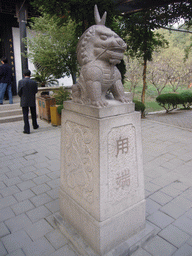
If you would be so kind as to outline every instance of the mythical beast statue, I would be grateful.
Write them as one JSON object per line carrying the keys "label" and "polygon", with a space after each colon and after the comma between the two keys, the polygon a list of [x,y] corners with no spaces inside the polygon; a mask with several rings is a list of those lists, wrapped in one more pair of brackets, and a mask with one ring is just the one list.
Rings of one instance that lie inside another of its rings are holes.
{"label": "mythical beast statue", "polygon": [[107,102],[105,98],[106,92],[110,89],[115,99],[124,103],[128,102],[128,99],[126,98],[121,80],[121,75],[119,71],[115,65],[119,63],[123,58],[123,54],[127,46],[125,42],[114,32],[110,29],[105,26],[106,17],[107,13],[105,12],[101,20],[96,4],[95,7],[94,12],[96,24],[87,29],[84,33],[80,38],[77,47],[77,58],[81,68],[80,76],[78,82],[72,86],[72,97],[74,102],[84,104],[93,105],[97,107],[102,107],[107,106]]}

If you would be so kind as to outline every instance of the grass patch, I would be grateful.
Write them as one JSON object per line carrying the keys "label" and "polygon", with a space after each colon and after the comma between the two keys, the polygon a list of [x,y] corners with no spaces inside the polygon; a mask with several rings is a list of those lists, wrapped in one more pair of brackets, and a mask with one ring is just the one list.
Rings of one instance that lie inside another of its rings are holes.
{"label": "grass patch", "polygon": [[[153,85],[151,84],[147,84],[147,88],[145,98],[145,104],[146,108],[145,110],[148,114],[148,112],[152,112],[164,110],[164,108],[158,105],[157,101],[156,103],[156,98],[158,95],[157,91]],[[135,89],[134,96],[134,100],[141,101],[141,97],[143,85],[142,83],[139,83]],[[173,90],[168,86],[166,87],[165,87],[161,93],[163,94],[166,93],[173,93]],[[131,86],[129,82],[124,83],[125,91],[130,91]],[[184,87],[179,87],[177,91],[175,92],[179,93],[184,90],[186,90],[186,88]]]}
{"label": "grass patch", "polygon": [[148,112],[152,112],[164,110],[164,108],[160,106],[159,105],[156,101],[151,101],[149,102],[145,102],[146,110],[147,114]]}

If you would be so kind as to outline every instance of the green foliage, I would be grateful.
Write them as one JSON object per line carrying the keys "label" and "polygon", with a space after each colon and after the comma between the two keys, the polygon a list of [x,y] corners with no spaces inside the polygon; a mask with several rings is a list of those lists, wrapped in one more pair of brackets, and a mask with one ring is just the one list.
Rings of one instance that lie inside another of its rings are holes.
{"label": "green foliage", "polygon": [[167,111],[165,112],[169,112],[175,109],[176,109],[178,104],[181,104],[181,99],[179,94],[175,93],[165,93],[167,94],[162,94],[157,97],[156,100],[160,106],[161,106]]}
{"label": "green foliage", "polygon": [[122,77],[122,83],[124,84],[125,79],[126,67],[124,60],[123,60],[118,64],[116,65],[120,72]]}
{"label": "green foliage", "polygon": [[62,18],[58,17],[55,15],[43,14],[42,12],[42,16],[33,18],[30,24],[32,36],[27,38],[27,43],[29,50],[28,56],[37,67],[48,70],[50,74],[53,74],[56,78],[60,78],[66,75],[68,76],[71,75],[76,74],[77,70],[76,47],[78,39],[76,33],[76,24],[72,20],[68,19],[64,25],[62,22]]}
{"label": "green foliage", "polygon": [[180,98],[180,104],[182,104],[184,108],[190,108],[190,107],[192,104],[192,91],[191,91],[185,90],[187,91],[184,91],[179,94]]}
{"label": "green foliage", "polygon": [[69,16],[78,24],[77,31],[76,29],[77,36],[81,36],[82,33],[90,26],[95,24],[94,15],[94,5],[97,4],[101,17],[106,10],[107,12],[107,16],[106,25],[110,27],[110,26],[113,21],[113,17],[117,14],[117,10],[115,10],[115,5],[114,1],[110,0],[93,0],[95,1],[89,0],[64,0],[66,1],[60,0],[33,0],[33,4],[36,8],[40,8],[45,12],[54,15],[56,14],[62,18],[65,23]]}
{"label": "green foliage", "polygon": [[132,101],[135,103],[135,111],[140,111],[142,116],[143,118],[144,116],[144,112],[146,107],[145,106],[142,102],[135,100]]}
{"label": "green foliage", "polygon": [[56,91],[53,96],[55,98],[57,106],[58,105],[62,105],[63,104],[63,100],[64,101],[71,99],[71,93],[68,91],[63,87],[59,87],[59,90]]}
{"label": "green foliage", "polygon": [[48,72],[44,69],[45,70],[41,70],[35,71],[35,72],[32,76],[33,79],[37,81],[39,87],[53,86],[58,85],[58,83],[57,79],[53,78],[55,77],[53,76]]}
{"label": "green foliage", "polygon": [[63,105],[64,104],[60,105],[57,107],[57,110],[58,114],[62,115],[61,114],[63,107],[64,109]]}

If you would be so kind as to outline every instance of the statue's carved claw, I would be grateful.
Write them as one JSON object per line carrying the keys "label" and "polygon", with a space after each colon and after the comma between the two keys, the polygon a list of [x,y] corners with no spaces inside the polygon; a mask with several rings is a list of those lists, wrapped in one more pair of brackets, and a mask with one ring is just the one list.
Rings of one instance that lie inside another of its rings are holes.
{"label": "statue's carved claw", "polygon": [[115,99],[118,100],[123,103],[129,103],[129,100],[126,96],[122,96]]}
{"label": "statue's carved claw", "polygon": [[91,105],[97,106],[95,107],[106,107],[108,105],[107,101],[103,100],[96,100],[98,101],[93,101],[92,100]]}

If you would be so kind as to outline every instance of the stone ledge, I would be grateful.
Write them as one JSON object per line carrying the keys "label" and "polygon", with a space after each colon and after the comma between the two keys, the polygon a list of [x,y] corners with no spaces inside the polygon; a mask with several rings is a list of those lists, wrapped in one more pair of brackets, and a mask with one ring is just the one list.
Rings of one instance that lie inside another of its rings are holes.
{"label": "stone ledge", "polygon": [[76,103],[75,103],[72,101],[68,101],[64,102],[64,109],[84,115],[90,116],[96,118],[102,118],[114,116],[124,114],[130,113],[135,111],[135,104],[131,102],[129,103],[122,103],[115,100],[107,100],[108,104],[108,106],[104,107],[95,107],[91,105],[87,105]]}
{"label": "stone ledge", "polygon": [[[142,246],[153,237],[154,237],[155,233],[155,229],[147,223],[146,222],[146,227],[141,231],[135,235],[131,237],[103,256],[128,256],[132,254],[138,249]],[[60,213],[56,213],[54,216],[54,221],[55,223],[63,234],[67,237],[73,245],[76,250],[80,255],[87,256],[99,256],[101,255],[97,254],[77,232],[74,228],[72,228],[74,227],[64,220]]]}

